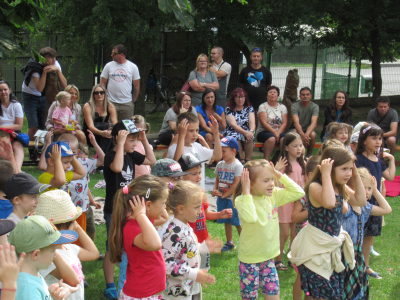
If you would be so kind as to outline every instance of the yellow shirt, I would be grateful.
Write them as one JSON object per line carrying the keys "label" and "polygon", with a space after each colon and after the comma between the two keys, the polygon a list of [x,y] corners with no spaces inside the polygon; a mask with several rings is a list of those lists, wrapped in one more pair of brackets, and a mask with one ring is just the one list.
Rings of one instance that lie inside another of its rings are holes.
{"label": "yellow shirt", "polygon": [[[52,190],[60,189],[68,193],[69,193],[68,184],[72,181],[73,177],[73,171],[67,171],[65,174],[66,180],[65,184],[62,186],[58,188],[49,188],[44,191],[45,192]],[[51,181],[54,176],[54,174],[51,174],[47,172],[44,172],[39,178],[38,182],[41,183],[46,184],[50,184]]]}

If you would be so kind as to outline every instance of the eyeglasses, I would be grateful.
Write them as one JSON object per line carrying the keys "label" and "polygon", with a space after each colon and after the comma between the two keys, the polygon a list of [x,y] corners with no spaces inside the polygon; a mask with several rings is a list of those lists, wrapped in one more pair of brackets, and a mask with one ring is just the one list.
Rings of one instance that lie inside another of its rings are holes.
{"label": "eyeglasses", "polygon": [[118,53],[112,52],[111,55],[114,56],[122,53]]}
{"label": "eyeglasses", "polygon": [[95,95],[100,95],[98,94],[103,95],[106,93],[103,91],[96,91],[92,93]]}
{"label": "eyeglasses", "polygon": [[245,96],[237,96],[234,98],[239,99],[245,99]]}

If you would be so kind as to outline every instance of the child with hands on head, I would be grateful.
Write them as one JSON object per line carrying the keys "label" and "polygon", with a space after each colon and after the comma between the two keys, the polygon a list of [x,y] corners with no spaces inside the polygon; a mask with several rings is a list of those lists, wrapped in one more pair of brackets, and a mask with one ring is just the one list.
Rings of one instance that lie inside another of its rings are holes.
{"label": "child with hands on head", "polygon": [[[52,116],[52,120],[54,125],[54,129],[62,129],[73,130],[74,126],[77,122],[75,119],[75,117],[72,112],[68,106],[70,101],[71,101],[71,96],[68,92],[62,91],[57,94],[56,99],[58,101],[56,107],[53,112]],[[68,129],[69,124],[73,125]]]}
{"label": "child with hands on head", "polygon": [[[261,287],[263,295],[265,299],[279,299],[279,293],[280,291],[278,274],[274,262],[274,258],[280,253],[279,234],[278,207],[290,202],[293,202],[304,196],[304,190],[286,175],[281,173],[274,168],[273,164],[263,159],[247,162],[244,166],[240,182],[237,186],[234,193],[235,205],[237,209],[242,226],[242,230],[239,241],[240,245],[239,250],[239,267],[240,287],[242,299],[249,299],[254,300],[258,298],[258,288]],[[274,186],[277,179],[283,184],[285,188],[281,188]]]}

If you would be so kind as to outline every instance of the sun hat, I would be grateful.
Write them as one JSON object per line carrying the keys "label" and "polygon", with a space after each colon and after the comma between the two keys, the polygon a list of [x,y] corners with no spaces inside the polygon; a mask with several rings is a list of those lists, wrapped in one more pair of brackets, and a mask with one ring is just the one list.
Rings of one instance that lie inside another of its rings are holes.
{"label": "sun hat", "polygon": [[161,159],[156,161],[152,167],[151,170],[151,175],[153,175],[159,177],[178,177],[183,176],[189,174],[188,172],[183,172],[181,167],[179,163],[171,159],[165,158],[166,159]]}
{"label": "sun hat", "polygon": [[69,194],[61,190],[53,190],[44,193],[40,195],[39,200],[36,211],[36,215],[41,215],[54,224],[59,224],[68,222],[76,220],[82,213],[82,208],[78,207],[75,207],[73,203]]}
{"label": "sun hat", "polygon": [[207,161],[208,160],[200,161],[199,160],[199,159],[191,153],[185,153],[187,154],[183,154],[179,159],[178,162],[180,165],[183,171],[186,171],[197,166],[202,164],[202,163]]}
{"label": "sun hat", "polygon": [[17,253],[21,253],[23,252],[27,253],[47,247],[51,245],[65,244],[73,242],[77,240],[78,236],[77,232],[68,230],[58,231],[54,225],[42,216],[36,215],[32,216],[26,217],[19,222],[11,232],[8,240],[10,244],[14,246]]}
{"label": "sun hat", "polygon": [[359,137],[360,132],[358,131],[356,132],[351,135],[350,142],[351,144],[356,143],[358,143]]}
{"label": "sun hat", "polygon": [[61,152],[61,157],[73,156],[74,154],[70,147],[69,147],[68,143],[60,141],[58,141],[50,144],[47,148],[45,154],[45,158],[49,158],[52,153],[52,148],[54,145],[58,145]]}
{"label": "sun hat", "polygon": [[25,173],[16,173],[18,174],[13,174],[11,178],[7,182],[6,187],[4,193],[6,194],[6,198],[11,200],[11,199],[22,194],[39,194],[46,189],[52,185],[39,183],[36,178],[29,174]]}
{"label": "sun hat", "polygon": [[234,137],[230,136],[225,136],[227,137],[222,138],[220,142],[221,142],[221,147],[230,147],[236,150],[237,151],[239,151],[239,146],[238,142]]}
{"label": "sun hat", "polygon": [[16,224],[11,220],[6,220],[4,219],[0,220],[0,236],[1,236],[8,233],[13,230]]}

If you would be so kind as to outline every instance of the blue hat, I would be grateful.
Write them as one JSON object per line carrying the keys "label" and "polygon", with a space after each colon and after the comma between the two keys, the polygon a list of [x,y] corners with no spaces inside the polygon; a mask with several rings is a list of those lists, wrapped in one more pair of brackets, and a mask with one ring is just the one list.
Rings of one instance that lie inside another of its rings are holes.
{"label": "blue hat", "polygon": [[52,153],[52,149],[53,145],[58,145],[61,151],[61,157],[65,157],[74,155],[74,154],[68,144],[64,142],[58,141],[50,144],[47,148],[45,154],[45,158],[49,158]]}
{"label": "blue hat", "polygon": [[239,151],[239,146],[238,142],[234,137],[230,136],[227,136],[221,139],[221,147],[230,147],[236,150],[237,151]]}

